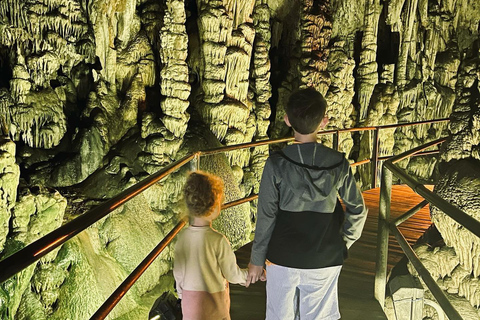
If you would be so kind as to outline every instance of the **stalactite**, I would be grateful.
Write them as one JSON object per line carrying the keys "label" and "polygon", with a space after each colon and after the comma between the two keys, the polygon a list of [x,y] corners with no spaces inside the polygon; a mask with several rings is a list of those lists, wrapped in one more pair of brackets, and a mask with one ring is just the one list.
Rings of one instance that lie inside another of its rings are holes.
{"label": "stalactite", "polygon": [[[0,36],[2,44],[16,48],[15,58],[17,62],[13,69],[13,75],[10,81],[11,93],[14,103],[18,104],[20,112],[11,112],[10,116],[13,135],[15,139],[22,139],[29,145],[36,148],[51,148],[56,146],[66,132],[65,115],[63,115],[63,103],[58,101],[61,90],[52,91],[50,87],[50,81],[56,79],[58,70],[62,69],[63,74],[71,71],[68,67],[81,61],[82,57],[76,54],[74,44],[77,36],[83,36],[88,32],[84,13],[77,1],[57,2],[52,1],[38,2],[29,0],[22,4],[18,1],[6,1],[7,7],[2,7],[1,13],[12,18],[12,24],[8,26],[2,25],[3,31]],[[51,12],[58,9],[62,14],[54,17]]]}
{"label": "stalactite", "polygon": [[[355,94],[354,87],[354,82],[353,71],[355,66],[355,62],[353,58],[345,48],[345,43],[350,40],[337,40],[331,46],[330,53],[328,59],[328,66],[327,70],[330,75],[331,84],[325,97],[328,103],[327,112],[329,120],[326,129],[345,128],[350,128],[354,126],[354,120],[355,112],[352,101]],[[353,140],[350,134],[343,134],[339,136],[339,151],[349,154],[353,146]]]}
{"label": "stalactite", "polygon": [[274,126],[272,130],[272,136],[277,137],[284,136],[289,130],[284,124],[283,119],[285,112],[285,105],[290,94],[295,89],[305,87],[314,87],[325,96],[330,84],[330,77],[327,71],[327,62],[329,53],[328,44],[330,40],[332,28],[329,12],[330,1],[324,1],[316,2],[309,0],[302,0],[299,10],[300,19],[298,27],[300,30],[300,38],[292,41],[294,43],[298,40],[300,43],[300,49],[293,52],[290,58],[290,70],[282,83],[278,89],[278,99]]}
{"label": "stalactite", "polygon": [[[255,121],[247,121],[253,108],[253,104],[249,95],[249,78],[255,32],[251,18],[255,1],[250,0],[239,3],[235,1],[228,1],[224,3],[220,1],[199,1],[199,14],[198,22],[204,62],[203,72],[200,77],[203,90],[203,101],[198,107],[200,113],[220,141],[227,144],[237,144],[251,141],[255,130]],[[226,154],[231,164],[243,167],[248,165],[250,154],[245,151],[237,151]],[[241,109],[240,115],[232,115],[228,110]],[[225,108],[225,112],[218,112],[220,106]]]}
{"label": "stalactite", "polygon": [[[257,0],[253,12],[254,27],[256,36],[255,37],[253,49],[253,64],[251,72],[253,79],[253,89],[255,101],[254,104],[255,123],[256,129],[254,136],[255,140],[268,139],[267,132],[270,123],[269,118],[271,114],[271,109],[268,100],[272,95],[270,82],[270,60],[269,56],[271,36],[270,23],[270,10],[265,0]],[[268,146],[255,147],[251,154],[249,168],[244,176],[244,185],[246,185],[246,191],[250,190],[257,194],[259,190],[259,184],[265,160],[268,156]],[[252,216],[256,214],[255,208],[253,208]]]}
{"label": "stalactite", "polygon": [[162,66],[160,73],[160,92],[164,97],[160,103],[162,117],[156,121],[151,113],[143,114],[142,136],[146,142],[143,148],[143,152],[139,159],[144,163],[144,169],[152,173],[173,161],[182,143],[190,116],[186,111],[189,106],[190,86],[188,77],[189,71],[186,63],[188,44],[188,39],[185,27],[186,15],[183,0],[167,0],[164,5],[164,11],[162,27],[159,31],[159,41],[158,45],[159,55]]}
{"label": "stalactite", "polygon": [[327,68],[327,61],[329,53],[328,44],[330,40],[332,24],[329,20],[329,1],[315,2],[311,0],[304,0],[301,18],[301,52],[299,72],[301,86],[310,86],[314,87],[320,92],[325,95],[330,84],[330,76],[325,72]]}
{"label": "stalactite", "polygon": [[402,27],[403,33],[403,37],[401,41],[400,49],[397,66],[396,78],[396,82],[399,87],[402,88],[406,85],[409,80],[407,76],[408,60],[410,52],[415,42],[412,37],[414,31],[413,29],[415,25],[414,20],[415,22],[418,0],[406,0],[406,8],[403,14],[404,16],[402,20],[403,25]]}
{"label": "stalactite", "polygon": [[378,22],[381,10],[381,6],[378,0],[368,0],[366,3],[365,25],[362,38],[362,48],[360,54],[360,60],[357,72],[358,76],[358,86],[357,90],[359,109],[358,121],[362,122],[366,119],[371,97],[375,86],[378,82],[377,65],[376,61],[377,49]]}
{"label": "stalactite", "polygon": [[224,7],[214,1],[210,2],[206,1],[199,6],[199,17],[198,21],[199,25],[200,38],[202,42],[202,53],[204,61],[204,69],[201,75],[204,94],[203,101],[207,103],[217,103],[223,100],[224,96],[226,71],[225,64],[225,57],[227,49],[226,43],[228,34],[231,33],[233,23],[226,11]]}

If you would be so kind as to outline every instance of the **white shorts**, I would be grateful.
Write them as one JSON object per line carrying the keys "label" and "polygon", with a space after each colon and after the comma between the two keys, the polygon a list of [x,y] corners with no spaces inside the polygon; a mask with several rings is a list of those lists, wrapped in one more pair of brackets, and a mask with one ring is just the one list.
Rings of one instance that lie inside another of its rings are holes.
{"label": "white shorts", "polygon": [[267,303],[266,320],[336,320],[340,319],[340,314],[338,304],[338,282],[341,266],[337,266],[315,269],[299,269],[280,266],[272,264],[267,266],[267,281],[266,285],[267,295]]}

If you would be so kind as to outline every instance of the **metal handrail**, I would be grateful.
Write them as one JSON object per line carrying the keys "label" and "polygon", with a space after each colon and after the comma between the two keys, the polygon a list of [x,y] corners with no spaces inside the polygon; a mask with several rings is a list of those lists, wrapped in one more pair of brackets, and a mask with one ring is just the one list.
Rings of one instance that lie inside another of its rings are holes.
{"label": "metal handrail", "polygon": [[408,151],[393,157],[384,163],[384,167],[389,169],[392,173],[403,181],[418,194],[426,200],[444,212],[453,219],[475,235],[480,238],[480,221],[474,218],[461,210],[460,209],[428,189],[422,184],[412,177],[402,169],[394,165],[396,163],[406,158],[410,155],[440,143],[444,142],[447,138],[441,138]]}
{"label": "metal handrail", "polygon": [[186,224],[187,219],[183,218],[177,224],[151,252],[147,256],[129,275],[122,283],[92,316],[90,319],[100,320],[108,316],[108,315],[139,278],[170,243]]}
{"label": "metal handrail", "polygon": [[[192,160],[196,161],[197,167],[199,167],[199,158],[203,155],[208,155],[271,144],[294,141],[294,137],[272,139],[222,147],[195,152],[178,160],[120,193],[120,194],[98,206],[79,217],[71,221],[4,259],[0,261],[0,284],[12,276],[25,268],[64,243],[71,238],[87,228],[132,198]],[[337,130],[330,130],[319,132],[318,135],[322,135],[333,134],[336,139],[336,148],[338,149],[339,134],[344,133],[366,131],[371,131],[375,130],[374,162],[370,159],[366,159],[351,165],[356,166],[368,163],[373,163],[374,167],[373,174],[374,187],[376,184],[376,175],[378,163],[386,158],[376,156],[378,149],[379,130],[425,124],[429,124],[450,121],[446,118],[409,123],[396,124],[373,127],[352,128]],[[258,195],[251,195],[251,196],[226,204],[231,206],[257,199]],[[138,275],[131,275],[124,281],[131,282],[130,287],[135,282],[144,270]],[[156,253],[156,256],[162,252],[163,248]],[[173,237],[165,243],[166,247]],[[163,246],[164,239],[158,246]],[[151,259],[152,252],[146,259]],[[140,265],[138,268],[143,269]],[[108,302],[112,303],[113,299]],[[120,300],[116,300],[115,304]]]}
{"label": "metal handrail", "polygon": [[[167,235],[136,268],[122,283],[102,305],[90,319],[91,320],[103,320],[113,309],[138,279],[147,269],[153,262],[156,258],[174,238],[185,225],[188,217],[184,217],[177,224]],[[254,200],[258,198],[257,194],[230,202],[222,205],[222,210]]]}
{"label": "metal handrail", "polygon": [[[208,155],[265,145],[294,141],[293,137],[265,140],[210,149],[196,152],[176,161],[152,175],[125,190],[118,195],[80,216],[32,243],[22,249],[0,261],[0,283],[5,281],[31,264],[35,262],[45,255],[61,245],[71,238],[87,228],[129,200],[193,159],[198,159],[202,155]],[[449,121],[445,118],[417,122],[396,124],[373,127],[352,128],[322,131],[317,134],[320,135],[335,134],[337,141],[340,133],[344,133],[374,130],[376,131],[393,128],[425,124],[430,124]],[[374,167],[373,174],[373,182],[372,186],[376,186],[376,176],[378,161],[382,161],[384,157],[377,157],[377,161],[373,163]],[[355,166],[372,162],[371,158],[352,164]],[[376,138],[374,154],[376,154],[378,149],[378,132]]]}
{"label": "metal handrail", "polygon": [[463,319],[458,312],[452,305],[445,294],[438,285],[429,272],[425,267],[417,256],[415,252],[397,227],[392,224],[390,230],[394,235],[401,248],[414,267],[417,271],[440,305],[450,320],[463,320]]}
{"label": "metal handrail", "polygon": [[12,276],[24,269],[68,240],[101,219],[114,210],[155,183],[161,180],[180,167],[194,158],[196,154],[192,154],[184,157],[178,161],[169,165],[156,173],[146,178],[133,186],[129,187],[118,195],[90,210],[84,214],[53,231],[6,258],[0,261],[0,284]]}
{"label": "metal handrail", "polygon": [[[388,247],[389,231],[393,233],[403,251],[438,302],[447,316],[452,320],[461,320],[462,318],[452,305],[444,293],[416,255],[414,251],[403,236],[397,226],[417,212],[428,202],[441,210],[451,218],[478,237],[480,237],[480,222],[450,203],[428,189],[422,184],[412,177],[404,170],[395,165],[395,163],[419,153],[423,150],[444,142],[448,138],[442,138],[407,151],[386,161],[383,165],[381,186],[380,191],[378,231],[377,258],[375,280],[375,297],[383,308],[385,302]],[[419,204],[397,219],[390,221],[390,206],[393,175],[399,178],[417,193],[425,199]]]}

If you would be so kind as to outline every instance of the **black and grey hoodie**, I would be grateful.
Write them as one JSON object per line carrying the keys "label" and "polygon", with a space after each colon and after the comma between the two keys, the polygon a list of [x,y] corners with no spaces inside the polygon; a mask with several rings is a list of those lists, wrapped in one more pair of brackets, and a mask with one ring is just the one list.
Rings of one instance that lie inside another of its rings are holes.
{"label": "black and grey hoodie", "polygon": [[[264,265],[266,259],[273,263],[287,267],[309,269],[328,267],[342,264],[345,251],[360,237],[366,219],[367,211],[362,195],[357,186],[348,162],[343,154],[318,143],[304,143],[287,146],[281,152],[273,153],[268,159],[264,169],[260,186],[256,229],[251,258],[251,263],[255,265]],[[346,209],[344,213],[338,202],[338,196],[342,199]]]}

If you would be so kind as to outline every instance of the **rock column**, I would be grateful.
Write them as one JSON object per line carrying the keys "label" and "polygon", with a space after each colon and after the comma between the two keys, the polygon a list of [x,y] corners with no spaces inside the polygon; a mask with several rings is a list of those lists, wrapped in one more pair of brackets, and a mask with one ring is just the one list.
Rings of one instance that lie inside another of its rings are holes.
{"label": "rock column", "polygon": [[[251,18],[255,1],[251,0],[239,1],[226,1],[208,0],[210,1],[198,1],[199,15],[198,23],[202,48],[203,68],[200,76],[203,93],[203,101],[199,104],[198,109],[202,117],[219,140],[226,145],[237,144],[251,141],[256,131],[253,97],[249,92],[249,77],[255,31]],[[248,165],[250,157],[250,150],[245,150],[226,153],[231,165],[242,168]]]}
{"label": "rock column", "polygon": [[159,119],[155,113],[147,113],[143,114],[141,134],[145,140],[142,146],[143,151],[140,158],[146,171],[152,173],[173,161],[183,141],[183,137],[186,131],[189,118],[187,111],[191,88],[189,82],[189,71],[186,62],[188,51],[188,38],[185,25],[186,19],[185,5],[183,0],[169,0],[165,2],[163,19],[159,33],[158,42],[159,55],[161,64],[160,79],[160,90],[162,97],[160,105],[162,115]]}
{"label": "rock column", "polygon": [[[273,138],[284,136],[289,130],[284,123],[285,108],[289,95],[298,88],[313,87],[325,95],[330,84],[330,77],[327,71],[327,62],[329,53],[328,44],[330,40],[332,28],[329,12],[330,1],[324,1],[302,0],[300,7],[300,21],[299,19],[300,38],[292,42],[294,47],[290,62],[291,66],[287,76],[278,89],[278,101],[276,107],[276,114],[274,127],[272,131]],[[289,24],[288,27],[296,27]]]}
{"label": "rock column", "polygon": [[19,167],[15,161],[15,154],[16,148],[15,143],[10,140],[0,136],[0,254],[3,250],[4,246],[9,230],[9,224],[12,212],[11,211],[15,204],[17,196],[17,188],[19,183],[20,171]]}

